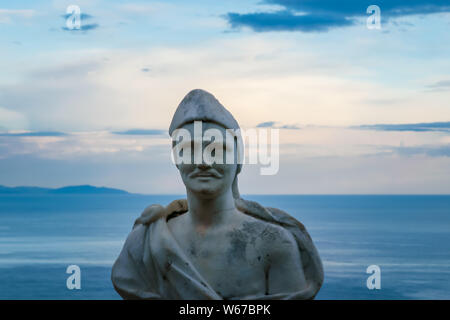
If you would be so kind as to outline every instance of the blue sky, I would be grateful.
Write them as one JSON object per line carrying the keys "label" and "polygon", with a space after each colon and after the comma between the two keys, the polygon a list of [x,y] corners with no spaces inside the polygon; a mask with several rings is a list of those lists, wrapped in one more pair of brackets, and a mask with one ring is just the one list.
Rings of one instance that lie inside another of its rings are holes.
{"label": "blue sky", "polygon": [[[272,126],[281,129],[281,159],[279,175],[260,177],[258,168],[246,166],[241,176],[241,188],[243,193],[450,193],[450,105],[450,7],[447,1],[317,1],[305,0],[209,1],[0,1],[0,176],[0,185],[34,185],[52,187],[75,184],[105,185],[143,193],[183,193],[183,185],[170,159],[166,131],[176,107],[186,93],[195,88],[203,88],[213,93],[235,116],[242,127]],[[66,8],[73,3],[81,8],[83,30],[66,30]],[[376,3],[381,9],[382,25],[380,30],[366,28],[366,7]]]}

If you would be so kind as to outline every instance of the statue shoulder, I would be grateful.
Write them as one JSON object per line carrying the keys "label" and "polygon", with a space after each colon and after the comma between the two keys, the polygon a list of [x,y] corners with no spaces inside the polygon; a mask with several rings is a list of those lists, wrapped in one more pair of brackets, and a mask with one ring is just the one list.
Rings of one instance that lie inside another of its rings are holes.
{"label": "statue shoulder", "polygon": [[134,224],[133,229],[140,225],[147,226],[161,218],[165,218],[172,214],[182,213],[187,211],[187,201],[184,199],[178,199],[173,201],[165,207],[159,204],[153,204],[145,208],[140,217],[136,219]]}
{"label": "statue shoulder", "polygon": [[308,281],[311,281],[313,287],[318,291],[322,284],[324,279],[322,263],[318,252],[313,242],[311,237],[303,224],[285,211],[276,208],[268,207],[264,207],[257,202],[245,200],[241,198],[236,200],[236,205],[240,211],[252,216],[272,223],[282,227],[291,234],[287,235],[285,232],[281,233],[282,237],[287,243],[292,244],[294,239],[297,244],[300,253],[305,275]]}
{"label": "statue shoulder", "polygon": [[133,230],[137,228],[140,224],[141,225],[145,226],[150,224],[158,219],[163,217],[166,213],[166,208],[161,205],[157,204],[154,204],[147,206],[141,214],[139,218],[136,219],[133,226]]}
{"label": "statue shoulder", "polygon": [[168,206],[163,206],[159,204],[153,204],[146,207],[141,214],[140,217],[135,220],[132,230],[129,234],[125,242],[124,247],[132,256],[138,257],[142,255],[145,244],[145,240],[149,225],[161,218],[165,218],[169,215],[175,213],[180,212],[187,208],[187,203],[185,199],[172,201]]}

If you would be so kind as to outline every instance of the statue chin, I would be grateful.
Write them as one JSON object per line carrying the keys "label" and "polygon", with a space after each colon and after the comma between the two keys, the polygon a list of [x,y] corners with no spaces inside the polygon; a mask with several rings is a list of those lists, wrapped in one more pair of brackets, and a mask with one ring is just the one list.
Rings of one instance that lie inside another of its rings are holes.
{"label": "statue chin", "polygon": [[215,198],[219,195],[224,192],[224,188],[213,183],[194,183],[194,184],[190,186],[186,185],[187,190],[199,197],[206,199]]}

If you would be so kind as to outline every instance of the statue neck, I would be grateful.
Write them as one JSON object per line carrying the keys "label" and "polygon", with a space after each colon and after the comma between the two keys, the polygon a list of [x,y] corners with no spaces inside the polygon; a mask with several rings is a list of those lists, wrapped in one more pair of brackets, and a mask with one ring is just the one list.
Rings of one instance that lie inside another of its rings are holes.
{"label": "statue neck", "polygon": [[231,214],[233,214],[236,209],[232,191],[231,189],[226,192],[216,197],[209,199],[203,198],[187,190],[187,195],[188,209],[194,226],[201,227],[210,227],[222,222]]}

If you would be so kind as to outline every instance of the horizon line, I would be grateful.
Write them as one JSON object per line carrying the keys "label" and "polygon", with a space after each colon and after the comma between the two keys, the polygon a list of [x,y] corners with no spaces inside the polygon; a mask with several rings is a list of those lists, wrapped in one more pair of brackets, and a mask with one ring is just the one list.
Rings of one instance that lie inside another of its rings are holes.
{"label": "horizon line", "polygon": [[[244,193],[243,196],[450,196],[450,193]],[[7,188],[11,189],[22,188],[35,188],[55,190],[71,187],[89,187],[99,189],[103,188],[122,191],[126,193],[121,195],[130,195],[153,196],[177,196],[186,197],[186,194],[174,193],[148,193],[132,192],[116,187],[98,186],[87,184],[80,185],[67,185],[59,187],[49,187],[26,185],[14,186],[10,186],[0,185],[0,188]],[[2,194],[0,191],[0,195]]]}

